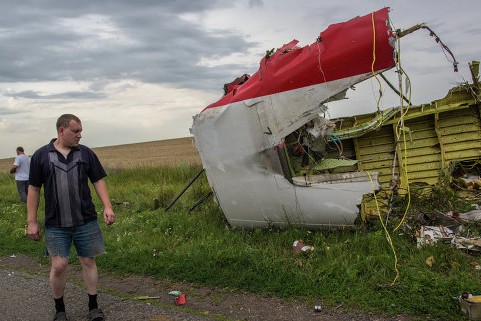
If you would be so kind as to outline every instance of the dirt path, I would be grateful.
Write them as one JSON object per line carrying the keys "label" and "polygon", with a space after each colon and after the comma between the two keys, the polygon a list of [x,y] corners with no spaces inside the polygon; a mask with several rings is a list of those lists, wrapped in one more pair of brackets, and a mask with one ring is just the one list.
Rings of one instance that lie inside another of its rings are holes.
{"label": "dirt path", "polygon": [[[410,321],[414,319],[404,316],[390,317],[376,316],[360,312],[343,310],[341,306],[336,309],[323,309],[319,312],[314,311],[314,306],[310,306],[298,301],[289,301],[276,298],[270,298],[243,292],[233,292],[226,289],[213,289],[185,283],[173,283],[142,276],[132,275],[121,278],[114,278],[100,273],[99,301],[110,320],[122,321],[139,320],[162,321],[182,320],[189,321],[221,320],[276,321],[301,321],[305,320],[336,321]],[[3,302],[0,312],[8,320],[30,320],[35,321],[52,319],[53,311],[48,282],[49,265],[39,263],[37,259],[26,256],[0,257],[0,302]],[[66,303],[70,320],[87,320],[86,304],[78,304],[86,300],[78,266],[72,264],[66,295]],[[180,306],[175,305],[175,297],[167,293],[172,290],[177,290],[186,294],[187,304]],[[139,296],[155,297],[155,299],[135,300]]]}

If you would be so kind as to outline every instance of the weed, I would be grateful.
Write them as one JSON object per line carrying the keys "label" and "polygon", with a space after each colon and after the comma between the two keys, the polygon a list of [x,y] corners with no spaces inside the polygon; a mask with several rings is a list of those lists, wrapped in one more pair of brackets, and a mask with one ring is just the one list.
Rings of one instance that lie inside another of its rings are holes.
{"label": "weed", "polygon": [[[116,223],[111,226],[102,225],[108,253],[98,258],[98,263],[103,273],[122,274],[135,273],[173,280],[184,280],[204,285],[302,299],[309,303],[321,299],[324,305],[360,308],[371,312],[393,315],[405,313],[421,317],[455,321],[460,318],[458,306],[454,299],[463,292],[481,293],[480,272],[469,265],[470,261],[480,263],[479,257],[473,257],[446,244],[418,248],[408,232],[396,232],[391,235],[398,259],[397,265],[400,275],[396,283],[391,284],[395,275],[393,254],[380,226],[374,225],[369,229],[347,228],[343,229],[310,231],[293,225],[283,229],[273,228],[246,230],[229,228],[221,211],[211,198],[207,199],[193,212],[188,209],[209,190],[208,183],[203,176],[191,186],[168,212],[164,208],[200,170],[199,166],[186,166],[177,167],[141,168],[108,171],[107,181],[117,217]],[[0,174],[0,255],[23,254],[43,257],[43,243],[29,241],[23,234],[26,220],[26,208],[17,199],[15,184],[11,176]],[[418,211],[451,210],[460,206],[461,201],[448,191],[434,189],[432,193],[413,193],[412,215]],[[308,245],[314,246],[314,252],[294,254],[292,250],[293,241],[302,239]],[[434,257],[434,263],[430,266],[425,263],[428,257]],[[97,208],[101,210],[100,200],[94,198]],[[43,218],[43,207],[41,203],[39,219]],[[159,199],[159,203],[154,207],[154,199]],[[475,232],[477,227],[473,225],[469,229]]]}

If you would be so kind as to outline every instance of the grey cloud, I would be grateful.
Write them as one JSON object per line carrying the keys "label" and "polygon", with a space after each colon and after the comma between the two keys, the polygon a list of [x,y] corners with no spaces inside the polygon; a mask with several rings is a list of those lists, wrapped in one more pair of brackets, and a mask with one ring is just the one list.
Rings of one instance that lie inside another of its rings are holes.
{"label": "grey cloud", "polygon": [[[205,89],[224,78],[227,74],[233,72],[221,67],[215,69],[198,66],[198,62],[202,57],[207,58],[245,52],[254,45],[241,36],[225,30],[217,30],[208,32],[197,25],[180,19],[179,15],[183,13],[201,13],[211,8],[232,5],[225,1],[117,1],[113,2],[85,1],[44,1],[40,2],[32,1],[3,1],[0,6],[3,16],[9,18],[0,20],[0,38],[2,42],[2,61],[0,61],[0,81],[6,82],[19,81],[69,80],[90,81],[100,77],[108,79],[134,78],[146,82],[165,82],[180,86]],[[86,34],[78,34],[60,24],[60,19],[81,17],[88,14],[107,15],[118,29],[118,34],[112,35],[113,39],[97,40]],[[94,41],[93,46],[82,45]],[[254,0],[250,5],[262,3]],[[127,38],[126,42],[118,41]]]}
{"label": "grey cloud", "polygon": [[36,99],[94,99],[100,99],[105,98],[105,95],[103,94],[91,92],[66,92],[58,94],[42,95],[35,91],[28,90],[23,92],[13,93],[4,94],[4,96],[17,98]]}
{"label": "grey cloud", "polygon": [[22,91],[24,92],[14,93],[10,93],[4,94],[4,96],[17,98],[21,98],[36,99],[40,97],[41,96],[37,93],[39,92],[31,91]]}
{"label": "grey cloud", "polygon": [[[0,116],[13,115],[21,113],[21,111],[15,110],[8,108],[0,107]],[[0,119],[0,122],[4,121],[2,120],[4,119]]]}
{"label": "grey cloud", "polygon": [[249,0],[249,8],[262,7],[264,4],[262,0]]}

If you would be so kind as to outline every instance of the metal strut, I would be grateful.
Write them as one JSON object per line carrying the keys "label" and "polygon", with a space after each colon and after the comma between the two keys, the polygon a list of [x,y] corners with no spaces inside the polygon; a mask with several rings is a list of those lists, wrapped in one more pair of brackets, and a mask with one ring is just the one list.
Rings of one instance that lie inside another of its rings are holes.
{"label": "metal strut", "polygon": [[165,209],[165,212],[167,212],[176,202],[185,192],[198,178],[205,170],[204,168],[185,186],[182,190],[174,199]]}
{"label": "metal strut", "polygon": [[189,208],[189,212],[191,212],[193,210],[199,205],[204,202],[207,198],[213,194],[213,191],[209,191],[209,192],[197,201],[194,205]]}
{"label": "metal strut", "polygon": [[395,93],[401,97],[404,101],[410,105],[411,105],[411,103],[409,99],[407,98],[394,87],[384,75],[383,73],[379,73],[379,74],[381,77]]}

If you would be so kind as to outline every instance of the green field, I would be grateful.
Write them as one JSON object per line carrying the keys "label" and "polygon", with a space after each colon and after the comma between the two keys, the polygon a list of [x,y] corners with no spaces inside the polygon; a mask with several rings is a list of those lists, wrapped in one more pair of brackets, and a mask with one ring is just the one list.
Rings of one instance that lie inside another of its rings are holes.
{"label": "green field", "polygon": [[[481,295],[481,271],[474,268],[472,262],[481,263],[480,256],[465,253],[446,244],[417,248],[413,229],[400,229],[393,233],[395,218],[386,227],[392,240],[392,247],[387,240],[387,234],[379,223],[346,229],[311,231],[294,227],[283,229],[270,228],[249,230],[231,229],[214,201],[210,198],[189,213],[189,208],[210,190],[204,175],[194,183],[169,211],[163,210],[191,178],[200,171],[201,166],[184,164],[173,167],[143,167],[123,169],[108,168],[107,182],[118,221],[111,227],[101,223],[109,252],[97,259],[102,272],[118,275],[134,273],[172,280],[183,280],[197,284],[298,299],[311,303],[322,301],[325,306],[336,306],[341,304],[345,307],[359,308],[368,312],[391,315],[403,314],[416,316],[420,319],[460,320],[458,297],[463,291]],[[19,201],[12,175],[0,172],[0,255],[24,254],[39,257],[43,255],[43,243],[30,241],[25,235],[26,209]],[[303,240],[305,244],[313,246],[315,250],[304,253],[293,253],[292,247],[294,240]],[[442,201],[447,199],[446,193],[422,200],[431,206],[439,202],[439,210],[444,210]],[[479,232],[479,226],[466,226],[471,234]],[[412,203],[417,206],[424,204],[413,197]],[[419,215],[420,208],[416,208],[409,216]],[[430,266],[425,262],[431,256],[435,262]],[[450,193],[450,205],[457,201]],[[95,198],[99,214],[101,210],[99,200]],[[39,217],[43,218],[43,200]]]}

